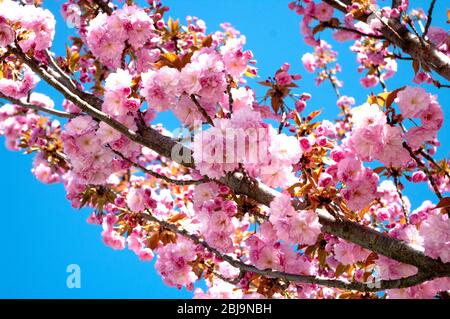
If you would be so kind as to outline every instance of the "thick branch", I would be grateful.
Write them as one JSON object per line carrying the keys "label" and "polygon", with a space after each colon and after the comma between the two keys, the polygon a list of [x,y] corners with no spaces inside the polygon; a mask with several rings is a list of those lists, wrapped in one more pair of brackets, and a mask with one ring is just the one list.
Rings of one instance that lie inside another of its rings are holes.
{"label": "thick branch", "polygon": [[180,227],[157,218],[147,212],[143,217],[150,221],[156,222],[163,227],[168,229],[191,240],[196,244],[203,246],[207,250],[228,263],[232,266],[241,270],[241,272],[250,272],[273,278],[279,278],[289,282],[313,284],[342,289],[347,290],[355,290],[365,292],[374,292],[388,289],[405,288],[419,284],[439,276],[419,271],[416,275],[396,280],[383,280],[367,284],[359,282],[351,282],[335,279],[326,279],[308,275],[302,275],[283,272],[270,269],[260,269],[245,263],[226,254],[224,254],[212,247],[205,241],[201,238],[188,232]]}
{"label": "thick branch", "polygon": [[[387,23],[380,30],[383,34],[385,38],[395,45],[399,47],[406,53],[422,64],[427,66],[448,80],[450,80],[450,57],[436,49],[434,45],[426,42],[421,44],[421,39],[411,32],[396,19],[388,19]],[[347,13],[346,7],[352,4],[352,0],[322,0],[337,9],[345,13]],[[359,20],[367,23],[369,18],[373,18],[367,14],[355,17]]]}

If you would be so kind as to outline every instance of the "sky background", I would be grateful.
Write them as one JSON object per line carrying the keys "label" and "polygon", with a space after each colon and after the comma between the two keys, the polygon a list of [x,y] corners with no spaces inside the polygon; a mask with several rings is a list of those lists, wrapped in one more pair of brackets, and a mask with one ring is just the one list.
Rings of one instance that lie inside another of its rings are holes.
{"label": "sky background", "polygon": [[[23,155],[17,152],[10,152],[3,146],[4,138],[0,136],[0,198],[2,206],[1,217],[0,298],[192,298],[192,292],[166,286],[154,269],[154,262],[141,262],[135,254],[129,250],[115,251],[103,244],[100,236],[101,228],[86,223],[90,210],[73,210],[65,197],[63,185],[45,185],[36,180],[31,172],[32,155]],[[308,92],[312,94],[312,98],[305,112],[323,108],[322,118],[334,119],[337,113],[336,100],[331,86],[326,82],[318,88],[313,81],[314,75],[306,72],[301,63],[301,56],[312,49],[304,44],[299,33],[300,17],[287,8],[288,0],[194,0],[190,1],[174,0],[164,0],[164,4],[170,7],[169,15],[183,21],[187,15],[197,16],[205,21],[209,32],[217,31],[221,22],[230,22],[247,37],[246,48],[252,50],[257,61],[261,80],[271,75],[285,62],[291,63],[293,72],[302,74],[297,93]],[[340,93],[356,97],[357,105],[364,103],[370,92],[380,93],[382,88],[363,89],[359,84],[360,75],[356,71],[355,55],[348,49],[350,42],[340,44],[331,42],[339,54],[339,62],[344,70],[338,77],[345,82]],[[65,54],[65,44],[72,29],[67,28],[58,10],[63,0],[46,0],[43,4],[55,14],[57,21],[57,30],[52,49],[59,54]],[[411,82],[412,76],[410,61],[399,62],[399,72],[386,83],[391,91]],[[406,194],[415,208],[425,199],[436,200],[425,185],[408,185]],[[81,289],[69,289],[66,284],[67,274],[66,269],[69,264],[78,264],[81,269]],[[449,124],[445,122],[439,134],[442,145],[438,153],[438,158],[449,157]],[[447,120],[450,114],[448,107],[449,97],[448,91],[439,90],[429,85],[425,85],[428,91],[438,95]],[[433,23],[447,29],[444,1],[437,1]],[[41,83],[38,87],[38,91],[49,95],[56,101],[56,107],[60,108],[61,97]],[[175,128],[177,123],[165,115],[159,118],[169,129]],[[429,1],[410,1],[412,7]],[[257,88],[258,98],[264,94],[264,89]]]}

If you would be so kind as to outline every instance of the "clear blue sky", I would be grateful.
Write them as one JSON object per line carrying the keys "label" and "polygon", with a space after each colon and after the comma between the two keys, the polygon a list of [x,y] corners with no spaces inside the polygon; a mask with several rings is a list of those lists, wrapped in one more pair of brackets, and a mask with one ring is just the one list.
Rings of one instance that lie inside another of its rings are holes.
{"label": "clear blue sky", "polygon": [[[143,263],[130,250],[114,251],[102,243],[100,234],[101,228],[85,223],[89,210],[75,211],[66,200],[62,185],[44,185],[37,181],[30,172],[32,157],[7,151],[3,146],[4,139],[0,138],[0,194],[2,205],[1,217],[0,298],[191,298],[192,292],[165,286],[153,268],[153,262]],[[171,7],[170,16],[184,20],[185,15],[194,15],[204,19],[210,32],[215,31],[221,22],[230,22],[247,37],[247,47],[254,52],[262,78],[272,74],[283,62],[289,62],[295,72],[303,75],[299,90],[312,93],[313,97],[306,111],[324,108],[324,118],[334,118],[336,114],[335,97],[329,84],[323,84],[319,89],[315,86],[312,75],[304,71],[299,58],[311,48],[303,44],[299,31],[300,17],[287,9],[288,0],[199,0],[187,1],[165,0],[165,4]],[[339,59],[343,69],[340,78],[346,83],[341,93],[354,96],[359,104],[364,102],[370,91],[359,87],[359,77],[356,73],[355,55],[348,50],[349,43],[334,45],[339,51]],[[58,27],[53,49],[60,54],[64,54],[64,45],[69,32],[59,14],[59,7],[63,0],[45,0],[45,5],[57,16]],[[389,88],[396,88],[408,83],[412,77],[408,61],[400,62],[398,74],[387,83]],[[81,289],[68,289],[66,285],[66,267],[70,264],[78,264],[81,268]],[[415,207],[428,198],[434,199],[425,186],[413,186],[407,194]],[[439,135],[442,145],[439,152],[440,157],[449,155],[449,125],[446,121]],[[435,11],[434,21],[447,29],[444,1],[438,1]],[[450,118],[448,89],[439,91],[439,98],[445,113],[445,119]],[[62,98],[41,84],[38,89],[54,98],[57,106]],[[161,118],[169,128],[174,128],[176,124],[165,116]],[[428,85],[426,89],[437,94],[438,90]],[[412,5],[426,1],[411,1]],[[262,95],[264,91],[258,90],[258,96]]]}

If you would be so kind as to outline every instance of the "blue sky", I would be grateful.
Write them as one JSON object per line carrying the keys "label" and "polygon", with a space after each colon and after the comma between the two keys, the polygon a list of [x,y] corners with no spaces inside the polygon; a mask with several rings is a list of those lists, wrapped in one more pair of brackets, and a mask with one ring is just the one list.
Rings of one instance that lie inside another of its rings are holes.
{"label": "blue sky", "polygon": [[[66,199],[62,185],[44,185],[37,181],[30,172],[32,156],[7,151],[3,146],[4,139],[0,138],[0,197],[2,201],[1,224],[2,251],[0,255],[0,298],[190,298],[193,293],[164,285],[154,269],[153,263],[140,262],[131,250],[114,251],[102,243],[100,235],[101,228],[85,223],[89,210],[74,211]],[[204,19],[210,32],[217,30],[221,22],[230,22],[247,37],[247,47],[253,51],[262,80],[275,72],[282,63],[289,62],[294,72],[302,74],[303,78],[299,83],[299,92],[310,92],[313,96],[306,111],[323,108],[323,118],[334,118],[337,113],[334,92],[327,82],[318,88],[314,83],[312,75],[303,70],[300,59],[303,54],[311,49],[303,43],[299,31],[300,17],[286,8],[289,1],[279,0],[199,0],[187,1],[165,0],[165,4],[171,8],[170,16],[184,20],[185,15],[194,15]],[[359,87],[359,76],[356,72],[355,55],[348,50],[349,43],[333,44],[335,49],[339,51],[339,62],[344,70],[339,76],[344,82],[343,94],[354,96],[359,104],[364,102],[371,91]],[[46,1],[45,5],[57,16],[58,28],[53,48],[57,53],[64,54],[64,44],[71,30],[66,28],[59,14],[59,7],[63,0]],[[400,62],[398,75],[387,82],[388,88],[395,89],[408,83],[412,77],[410,61]],[[71,264],[78,264],[81,269],[81,289],[68,289],[66,285],[67,266]],[[435,200],[425,185],[412,187],[406,192],[415,207],[428,198]],[[438,153],[441,157],[449,155],[449,124],[445,123],[439,134],[442,145]],[[449,99],[448,91],[438,90],[428,85],[425,89],[438,95],[447,120],[450,114],[448,109]],[[438,1],[433,22],[447,29],[444,1]],[[62,98],[41,83],[37,89],[51,96],[58,105]],[[177,124],[164,115],[161,119],[171,129]],[[411,1],[413,6],[424,1]],[[258,89],[258,97],[265,93]],[[373,92],[381,91],[378,86]]]}

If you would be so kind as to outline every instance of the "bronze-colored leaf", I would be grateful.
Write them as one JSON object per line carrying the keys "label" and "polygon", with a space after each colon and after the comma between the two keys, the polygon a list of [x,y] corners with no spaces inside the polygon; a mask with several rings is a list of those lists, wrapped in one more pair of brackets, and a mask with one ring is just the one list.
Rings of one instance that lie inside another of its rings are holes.
{"label": "bronze-colored leaf", "polygon": [[389,93],[386,99],[385,103],[387,107],[390,107],[394,101],[400,91],[404,89],[405,88],[404,86],[402,87],[397,89]]}
{"label": "bronze-colored leaf", "polygon": [[450,197],[446,197],[442,198],[436,206],[435,209],[443,208],[447,208],[450,207]]}
{"label": "bronze-colored leaf", "polygon": [[313,245],[306,248],[305,253],[306,256],[313,257],[316,250],[318,248],[317,245]]}
{"label": "bronze-colored leaf", "polygon": [[366,102],[371,105],[374,104],[378,104],[378,100],[376,96],[372,93],[368,96],[368,97]]}
{"label": "bronze-colored leaf", "polygon": [[274,112],[275,113],[277,114],[282,104],[282,99],[276,95],[275,95],[271,97],[271,106]]}
{"label": "bronze-colored leaf", "polygon": [[310,120],[310,121],[314,119],[316,117],[321,114],[322,111],[321,110],[317,110],[312,112],[306,117]]}
{"label": "bronze-colored leaf", "polygon": [[335,273],[335,277],[339,277],[340,276],[345,272],[346,272],[346,271],[348,267],[347,265],[339,264],[336,268]]}
{"label": "bronze-colored leaf", "polygon": [[417,74],[419,72],[420,68],[420,62],[416,61],[418,60],[413,60],[412,64],[413,66],[414,73]]}
{"label": "bronze-colored leaf", "polygon": [[154,232],[147,240],[148,246],[152,250],[157,248],[159,241],[159,234],[158,232]]}
{"label": "bronze-colored leaf", "polygon": [[374,169],[373,170],[374,173],[379,174],[385,170],[387,168],[383,166],[379,167],[378,167]]}
{"label": "bronze-colored leaf", "polygon": [[268,81],[260,81],[256,83],[258,83],[258,84],[269,87],[272,87],[272,84]]}
{"label": "bronze-colored leaf", "polygon": [[202,47],[211,47],[213,40],[212,35],[210,35],[206,37],[202,40]]}

